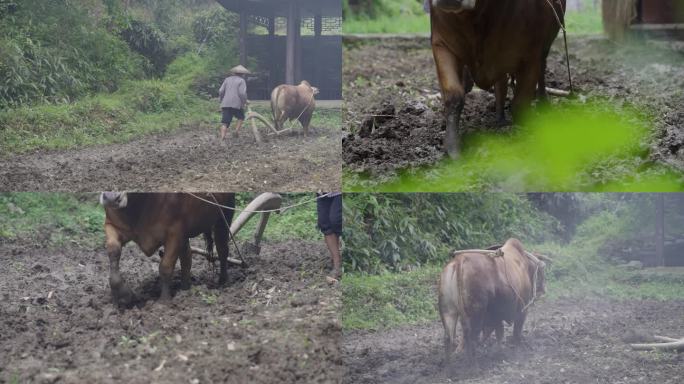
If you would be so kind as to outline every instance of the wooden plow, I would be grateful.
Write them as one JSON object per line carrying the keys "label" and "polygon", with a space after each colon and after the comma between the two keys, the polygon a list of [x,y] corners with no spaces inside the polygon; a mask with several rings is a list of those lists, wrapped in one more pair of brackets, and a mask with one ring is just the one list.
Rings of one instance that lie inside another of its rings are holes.
{"label": "wooden plow", "polygon": [[656,335],[652,338],[661,342],[653,343],[644,343],[630,344],[631,348],[635,350],[646,351],[676,351],[680,352],[684,351],[684,338],[679,339]]}
{"label": "wooden plow", "polygon": [[[282,198],[279,194],[273,193],[262,193],[251,202],[247,206],[232,223],[230,229],[230,237],[234,237],[254,215],[260,214],[261,217],[254,233],[254,241],[250,244],[250,248],[257,256],[260,252],[260,243],[271,213],[279,213],[282,202]],[[216,255],[216,251],[208,252],[204,249],[195,247],[191,247],[191,254],[196,255],[203,256],[212,264],[217,260]],[[237,265],[243,265],[243,261],[238,259],[228,258],[229,263]]]}
{"label": "wooden plow", "polygon": [[258,144],[263,143],[263,138],[256,124],[256,120],[262,122],[270,131],[267,135],[279,135],[292,130],[292,128],[286,128],[279,130],[274,126],[276,122],[270,122],[267,118],[260,114],[256,112],[252,111],[251,107],[247,104],[247,114],[245,117],[245,122],[249,121],[251,126],[254,137]]}

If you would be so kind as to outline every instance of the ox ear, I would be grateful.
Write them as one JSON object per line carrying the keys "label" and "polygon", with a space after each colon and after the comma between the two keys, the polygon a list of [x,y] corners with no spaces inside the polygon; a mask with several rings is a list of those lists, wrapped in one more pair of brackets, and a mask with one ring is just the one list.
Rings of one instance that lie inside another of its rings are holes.
{"label": "ox ear", "polygon": [[320,90],[319,92],[319,88],[315,87],[311,87],[314,95],[315,95],[319,94]]}

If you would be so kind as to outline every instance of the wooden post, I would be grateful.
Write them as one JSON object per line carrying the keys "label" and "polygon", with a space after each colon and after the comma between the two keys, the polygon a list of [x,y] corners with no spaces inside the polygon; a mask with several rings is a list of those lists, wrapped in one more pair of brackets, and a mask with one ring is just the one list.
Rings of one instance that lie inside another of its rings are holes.
{"label": "wooden post", "polygon": [[248,16],[246,12],[242,11],[240,14],[240,20],[239,43],[239,60],[241,65],[246,66],[247,64],[247,43],[246,45],[247,34]]}
{"label": "wooden post", "polygon": [[275,28],[276,18],[272,16],[268,18],[269,28],[268,26],[269,44],[269,54],[270,62],[267,80],[267,87],[269,91],[276,87],[273,80],[275,71],[277,71],[280,66],[277,63],[275,52],[276,50],[276,43]]}
{"label": "wooden post", "polygon": [[297,29],[299,26],[297,14],[297,4],[292,0],[289,3],[287,23],[286,52],[286,83],[289,84],[294,85],[295,81],[296,61],[295,54],[296,56],[297,34]]}
{"label": "wooden post", "polygon": [[656,212],[655,216],[656,220],[655,227],[655,251],[654,266],[664,266],[664,244],[665,238],[664,234],[665,230],[664,215],[664,205],[665,195],[662,193],[658,193],[655,198]]}

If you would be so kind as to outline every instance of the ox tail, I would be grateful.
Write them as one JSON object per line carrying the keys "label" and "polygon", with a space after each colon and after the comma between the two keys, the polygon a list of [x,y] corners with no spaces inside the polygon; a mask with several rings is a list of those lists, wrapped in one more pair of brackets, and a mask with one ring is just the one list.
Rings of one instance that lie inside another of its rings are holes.
{"label": "ox tail", "polygon": [[278,86],[275,90],[275,95],[272,95],[271,100],[272,113],[273,117],[274,123],[276,130],[282,130],[280,122],[280,117],[281,113],[279,113],[279,98],[282,91],[282,87]]}
{"label": "ox tail", "polygon": [[457,270],[459,263],[452,261],[445,267],[440,276],[439,287],[438,304],[441,318],[445,332],[445,362],[447,361],[457,343],[457,327],[459,315],[458,301],[459,291],[458,293]]}
{"label": "ox tail", "polygon": [[211,231],[210,231],[203,233],[205,242],[205,248],[209,256],[209,258],[213,258],[214,240]]}

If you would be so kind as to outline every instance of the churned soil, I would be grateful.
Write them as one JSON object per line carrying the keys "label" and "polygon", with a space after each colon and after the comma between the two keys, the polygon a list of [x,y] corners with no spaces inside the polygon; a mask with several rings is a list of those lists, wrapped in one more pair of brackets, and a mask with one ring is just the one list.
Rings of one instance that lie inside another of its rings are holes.
{"label": "churned soil", "polygon": [[[345,43],[343,81],[346,106],[345,121],[346,135],[343,139],[343,156],[345,169],[353,173],[364,173],[380,179],[393,177],[399,170],[434,164],[443,158],[442,142],[445,128],[439,85],[428,37],[365,39],[348,39]],[[638,44],[619,45],[601,37],[573,37],[569,46],[574,88],[582,100],[607,100],[617,106],[633,106],[648,116],[654,123],[643,144],[650,151],[641,162],[664,164],[684,171],[684,44],[651,40]],[[506,132],[513,128],[496,126],[494,94],[477,88],[467,96],[462,121],[465,132]],[[547,86],[564,90],[569,90],[563,45],[557,40],[548,58]],[[551,104],[575,103],[578,101],[551,97]],[[511,118],[507,107],[507,118]]]}
{"label": "churned soil", "polygon": [[111,303],[108,285],[108,260],[103,250],[73,249],[43,249],[35,245],[11,244],[0,247],[0,382],[45,382],[206,383],[215,382],[238,383],[340,383],[342,374],[341,327],[337,317],[339,302],[338,290],[326,283],[327,252],[322,244],[300,241],[263,243],[260,255],[246,255],[248,268],[235,267],[229,271],[229,284],[217,287],[217,276],[206,259],[194,259],[192,289],[179,291],[179,275],[174,280],[175,295],[169,304],[158,303],[158,256],[146,257],[133,245],[126,246],[122,258],[123,278],[137,296],[137,305],[122,310]]}
{"label": "churned soil", "polygon": [[[421,326],[409,326],[376,332],[352,331],[344,333],[344,361],[349,370],[345,383],[506,383],[510,384],[545,383],[680,383],[684,374],[684,354],[671,352],[640,352],[631,350],[627,343],[645,341],[655,334],[678,338],[684,336],[684,301],[618,301],[602,298],[581,299],[562,299],[551,302],[538,302],[532,309],[525,328],[523,345],[517,346],[506,340],[501,347],[494,345],[493,337],[478,350],[473,360],[469,361],[462,355],[454,355],[447,370],[444,365],[443,328],[440,321]],[[506,336],[512,335],[511,327],[507,327]]]}
{"label": "churned soil", "polygon": [[217,141],[218,127],[202,126],[186,126],[171,133],[154,134],[121,144],[102,145],[66,150],[39,150],[32,153],[0,157],[0,183],[7,191],[91,191],[104,190],[189,191],[223,190],[240,191],[276,190],[282,192],[295,192],[321,190],[341,190],[341,132],[339,127],[315,127],[308,137],[299,136],[300,126],[296,125],[296,133],[286,133],[277,137],[266,135],[264,144],[258,145],[248,126],[244,126],[239,137],[231,137],[224,147]]}

